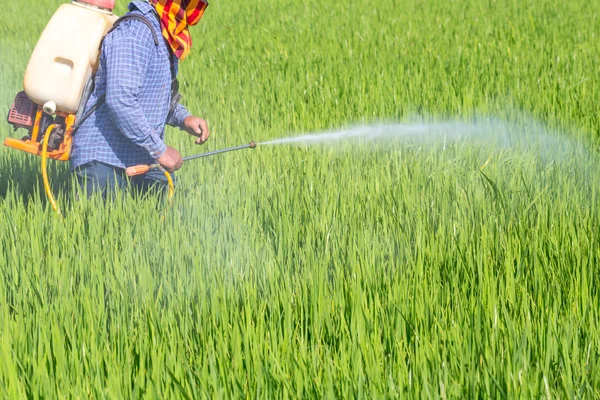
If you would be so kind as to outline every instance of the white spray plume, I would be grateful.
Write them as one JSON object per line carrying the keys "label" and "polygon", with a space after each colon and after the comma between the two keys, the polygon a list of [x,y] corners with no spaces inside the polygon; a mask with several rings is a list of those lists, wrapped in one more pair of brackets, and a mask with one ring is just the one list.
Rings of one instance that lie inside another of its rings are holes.
{"label": "white spray plume", "polygon": [[498,148],[527,148],[546,154],[559,152],[564,153],[577,149],[581,151],[582,147],[573,137],[549,129],[540,123],[529,119],[524,119],[514,122],[505,121],[494,118],[475,118],[469,121],[459,120],[437,121],[431,122],[419,121],[406,123],[351,127],[335,131],[328,131],[295,136],[262,142],[261,145],[301,145],[332,144],[342,141],[380,142],[391,141],[397,141],[422,144],[449,144],[462,142],[482,146],[492,146]]}
{"label": "white spray plume", "polygon": [[289,137],[265,142],[261,145],[303,144],[313,144],[331,142],[356,138],[360,138],[369,140],[398,138],[404,136],[411,136],[424,138],[433,135],[438,136],[441,134],[457,136],[471,132],[477,127],[473,124],[467,124],[455,122],[431,123],[420,123],[394,124],[383,124],[371,126],[360,126],[334,131],[321,132]]}

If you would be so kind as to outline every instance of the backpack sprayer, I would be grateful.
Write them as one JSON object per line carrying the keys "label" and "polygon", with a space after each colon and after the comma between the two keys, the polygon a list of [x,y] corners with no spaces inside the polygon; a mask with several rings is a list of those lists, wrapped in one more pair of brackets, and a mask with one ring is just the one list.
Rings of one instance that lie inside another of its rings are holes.
{"label": "backpack sprayer", "polygon": [[[99,64],[99,52],[103,38],[110,30],[118,19],[113,13],[116,0],[74,0],[69,4],[64,4],[59,7],[44,30],[33,52],[25,73],[24,82],[24,91],[18,93],[9,112],[7,120],[15,130],[22,128],[29,132],[22,139],[6,138],[4,145],[41,157],[41,171],[46,194],[54,210],[60,213],[50,187],[47,171],[47,158],[68,162],[71,149],[72,137],[77,127],[87,116],[83,114],[88,99],[93,89],[93,77]],[[153,168],[159,168],[164,172],[169,183],[169,197],[173,195],[174,189],[170,174],[158,164],[147,166],[138,166],[129,168],[126,173],[130,176],[142,174]],[[186,160],[212,155],[243,148],[255,148],[255,143],[203,154],[186,158]]]}
{"label": "backpack sprayer", "polygon": [[[20,140],[11,138],[6,139],[4,144],[9,147],[24,151],[42,157],[41,168],[45,191],[54,210],[60,214],[50,188],[46,167],[48,158],[61,161],[69,161],[73,130],[75,123],[83,109],[91,91],[91,79],[97,68],[100,42],[118,18],[112,13],[116,0],[75,0],[70,3],[61,5],[44,30],[32,54],[24,76],[24,90],[17,95],[8,115],[8,123],[13,125],[14,129],[25,128],[29,133]],[[84,95],[86,85],[88,94]]]}

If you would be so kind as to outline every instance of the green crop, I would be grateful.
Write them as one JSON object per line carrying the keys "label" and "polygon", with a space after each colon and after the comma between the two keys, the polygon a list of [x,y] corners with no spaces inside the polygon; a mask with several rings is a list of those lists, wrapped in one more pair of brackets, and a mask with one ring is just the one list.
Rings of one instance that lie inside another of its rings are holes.
{"label": "green crop", "polygon": [[[600,72],[600,3],[581,0],[424,1],[380,0],[363,3],[330,0],[226,2],[213,0],[201,23],[193,29],[193,53],[181,66],[183,101],[189,110],[209,120],[213,136],[203,150],[180,131],[169,128],[167,141],[187,155],[239,144],[361,124],[426,120],[491,118],[510,123],[512,140],[498,144],[467,139],[424,141],[398,138],[384,142],[358,141],[312,146],[268,146],[190,162],[179,173],[174,203],[165,210],[155,197],[138,198],[124,192],[105,204],[97,198],[78,200],[67,164],[51,163],[50,178],[66,219],[55,216],[42,191],[38,158],[6,148],[0,149],[0,397],[5,398],[516,398],[600,398],[600,161],[598,156]],[[27,61],[43,28],[61,0],[21,0],[5,4],[0,33],[0,112],[2,119],[20,88]],[[0,123],[0,138],[23,135]],[[126,11],[127,0],[118,0],[118,14]]]}

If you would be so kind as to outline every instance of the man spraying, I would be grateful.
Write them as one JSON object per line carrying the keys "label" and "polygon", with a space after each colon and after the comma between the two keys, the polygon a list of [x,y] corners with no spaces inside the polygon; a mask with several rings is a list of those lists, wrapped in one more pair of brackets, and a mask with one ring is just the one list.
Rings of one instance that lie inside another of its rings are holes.
{"label": "man spraying", "polygon": [[[175,149],[166,145],[164,139],[165,124],[177,127],[196,137],[196,144],[203,144],[210,137],[206,120],[191,115],[179,101],[177,74],[179,60],[184,60],[190,52],[192,43],[189,28],[199,22],[208,4],[201,0],[149,0],[130,2],[128,14],[120,19],[106,36],[102,44],[99,65],[95,78],[95,87],[89,99],[84,114],[88,116],[74,134],[71,156],[71,168],[75,173],[81,188],[88,196],[95,190],[101,190],[103,195],[127,184],[125,169],[130,166],[157,163],[170,173],[178,170],[183,162],[180,153]],[[131,179],[131,184],[143,191],[152,187],[165,188],[167,184],[164,174],[156,169]]]}

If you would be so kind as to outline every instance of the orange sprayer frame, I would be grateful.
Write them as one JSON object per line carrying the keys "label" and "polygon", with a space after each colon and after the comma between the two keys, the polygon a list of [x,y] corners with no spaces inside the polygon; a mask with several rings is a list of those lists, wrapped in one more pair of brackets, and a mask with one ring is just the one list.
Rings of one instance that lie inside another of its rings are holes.
{"label": "orange sprayer frame", "polygon": [[[43,114],[42,107],[38,107],[35,119],[33,130],[32,129],[31,139],[25,140],[10,138],[5,139],[4,145],[13,148],[27,152],[41,157],[42,152],[40,142],[37,141],[40,134],[40,124]],[[66,125],[64,138],[58,149],[48,152],[48,158],[60,161],[68,161],[70,156],[72,137],[72,128],[75,122],[75,115],[72,114],[56,113],[57,116],[65,117]]]}

